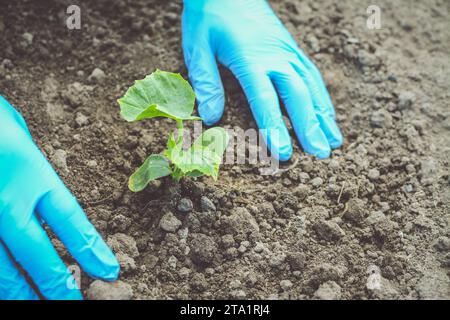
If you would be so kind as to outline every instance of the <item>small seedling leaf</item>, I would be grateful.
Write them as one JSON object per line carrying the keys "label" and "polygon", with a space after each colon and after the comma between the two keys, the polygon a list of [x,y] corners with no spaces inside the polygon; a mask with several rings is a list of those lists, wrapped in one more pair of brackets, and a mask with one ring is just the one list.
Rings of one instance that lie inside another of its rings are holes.
{"label": "small seedling leaf", "polygon": [[138,192],[143,190],[147,186],[149,182],[171,174],[171,169],[168,161],[163,155],[155,154],[149,156],[145,161],[141,167],[137,169],[135,173],[130,177],[129,182],[129,189],[134,192]]}
{"label": "small seedling leaf", "polygon": [[197,177],[201,175],[200,173],[210,176],[217,180],[220,165],[222,161],[222,156],[228,144],[229,138],[228,134],[224,129],[215,127],[208,130],[198,137],[194,144],[189,149],[185,151],[179,146],[175,146],[171,152],[171,161],[186,175],[193,177]]}
{"label": "small seedling leaf", "polygon": [[133,86],[129,88],[125,95],[118,100],[121,110],[121,116],[126,120],[130,122],[157,117],[164,117],[176,120],[202,120],[198,117],[192,116],[195,100],[195,95],[189,83],[179,74],[158,70],[141,80],[137,80]]}

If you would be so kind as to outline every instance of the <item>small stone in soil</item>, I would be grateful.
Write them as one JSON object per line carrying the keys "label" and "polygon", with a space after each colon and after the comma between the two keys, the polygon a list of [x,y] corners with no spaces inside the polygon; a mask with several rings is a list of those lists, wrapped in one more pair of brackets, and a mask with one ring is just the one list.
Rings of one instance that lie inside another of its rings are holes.
{"label": "small stone in soil", "polygon": [[350,221],[355,223],[358,224],[362,223],[365,217],[366,210],[365,203],[363,200],[356,198],[351,198],[347,203],[347,210],[344,215],[343,218]]}
{"label": "small stone in soil", "polygon": [[30,33],[26,32],[23,35],[22,33],[22,38],[23,38],[27,46],[28,46],[32,45],[34,36]]}
{"label": "small stone in soil", "polygon": [[208,197],[204,196],[202,196],[201,199],[201,208],[203,212],[214,211],[216,211],[216,208],[214,204]]}
{"label": "small stone in soil", "polygon": [[100,68],[95,68],[92,72],[90,76],[88,77],[88,81],[93,82],[99,83],[103,82],[106,76],[103,70],[99,69]]}
{"label": "small stone in soil", "polygon": [[137,288],[138,291],[142,293],[144,293],[149,290],[148,286],[144,283],[138,283]]}
{"label": "small stone in soil", "polygon": [[302,173],[299,173],[299,179],[301,183],[307,183],[305,182],[309,181],[310,177],[308,173],[304,172],[300,172]]}
{"label": "small stone in soil", "polygon": [[328,165],[329,169],[333,170],[337,170],[338,169],[340,165],[338,160],[336,159],[331,159]]}
{"label": "small stone in soil", "polygon": [[241,290],[235,290],[231,292],[231,297],[235,299],[241,300],[246,298],[246,294],[245,291]]}
{"label": "small stone in soil", "polygon": [[250,212],[244,207],[236,207],[231,211],[231,215],[222,217],[222,223],[225,232],[231,233],[235,235],[241,235],[258,234],[260,230],[259,231],[259,226],[257,222]]}
{"label": "small stone in soil", "polygon": [[79,112],[76,115],[75,121],[78,127],[83,127],[89,124],[89,120],[88,117],[83,114]]}
{"label": "small stone in soil", "polygon": [[445,236],[443,236],[439,238],[438,239],[434,245],[435,248],[439,251],[446,252],[450,252],[450,238]]}
{"label": "small stone in soil", "polygon": [[398,106],[400,110],[404,110],[410,108],[412,105],[415,99],[415,94],[412,92],[408,91],[404,91],[400,93],[399,97],[399,101]]}
{"label": "small stone in soil", "polygon": [[280,254],[276,254],[272,255],[269,261],[269,265],[273,268],[279,268],[282,266],[286,259],[286,255],[279,253]]}
{"label": "small stone in soil", "polygon": [[368,175],[367,175],[369,179],[373,181],[373,180],[377,180],[380,176],[380,171],[379,173],[378,169],[374,168],[368,171]]}
{"label": "small stone in soil", "polygon": [[430,157],[423,160],[422,159],[420,172],[421,180],[422,184],[427,185],[432,184],[438,171],[438,162],[433,158]]}
{"label": "small stone in soil", "polygon": [[212,264],[215,255],[217,251],[217,246],[214,239],[212,237],[202,234],[195,234],[190,244],[191,249],[190,254],[192,261],[198,265],[203,266]]}
{"label": "small stone in soil", "polygon": [[281,281],[280,282],[280,286],[283,291],[287,291],[291,289],[293,286],[292,282],[289,280],[283,280]]}
{"label": "small stone in soil", "polygon": [[240,280],[236,279],[235,279],[231,280],[231,281],[229,285],[229,288],[233,290],[233,289],[237,289],[241,288],[242,284]]}
{"label": "small stone in soil", "polygon": [[130,285],[126,283],[121,281],[111,282],[106,282],[99,280],[95,280],[90,286],[87,291],[87,296],[89,300],[130,300],[133,296],[133,291]]}
{"label": "small stone in soil", "polygon": [[90,160],[87,162],[87,166],[91,168],[96,168],[97,166],[98,165],[96,160]]}
{"label": "small stone in soil", "polygon": [[294,193],[297,197],[300,200],[304,200],[308,195],[310,191],[310,188],[307,186],[303,184],[299,184],[294,190]]}
{"label": "small stone in soil", "polygon": [[11,60],[7,59],[4,59],[2,62],[2,66],[7,69],[11,69],[15,66],[14,65]]}
{"label": "small stone in soil", "polygon": [[208,284],[204,275],[200,273],[197,273],[192,277],[190,285],[193,290],[198,292],[202,292],[205,291],[208,285]]}
{"label": "small stone in soil", "polygon": [[261,242],[257,242],[254,248],[254,250],[256,253],[260,253],[264,251],[265,247],[264,246]]}
{"label": "small stone in soil", "polygon": [[373,113],[370,119],[371,125],[376,128],[388,128],[392,126],[392,117],[391,115],[388,111],[384,110],[380,110]]}
{"label": "small stone in soil", "polygon": [[192,201],[188,198],[182,198],[179,203],[177,207],[178,211],[179,211],[183,213],[188,213],[192,211],[193,209],[193,205]]}
{"label": "small stone in soil", "polygon": [[319,222],[315,224],[315,230],[319,237],[325,240],[330,241],[337,241],[341,239],[341,238],[345,236],[345,233],[337,223],[333,221],[319,221]]}
{"label": "small stone in soil", "polygon": [[315,178],[310,181],[311,183],[314,187],[318,187],[322,185],[323,183],[323,179],[319,177],[317,177]]}
{"label": "small stone in soil", "polygon": [[236,243],[232,235],[231,234],[227,234],[227,235],[222,236],[221,240],[222,246],[226,249],[232,247],[234,247]]}
{"label": "small stone in soil", "polygon": [[379,65],[380,63],[379,59],[373,54],[365,50],[362,49],[358,51],[358,60],[361,65],[371,67],[375,67]]}
{"label": "small stone in soil", "polygon": [[67,161],[67,154],[65,150],[59,149],[55,151],[51,157],[51,160],[52,164],[56,166],[56,168],[57,168],[65,173],[66,173],[70,170],[68,170]]}
{"label": "small stone in soil", "polygon": [[287,256],[287,260],[290,266],[291,266],[291,270],[301,270],[304,268],[306,259],[304,254],[300,252],[296,252],[292,253],[289,253]]}
{"label": "small stone in soil", "polygon": [[136,265],[135,260],[128,255],[124,253],[117,253],[116,256],[122,271],[122,272],[127,273],[136,270],[137,266]]}
{"label": "small stone in soil", "polygon": [[117,233],[107,238],[107,242],[108,246],[115,252],[125,254],[133,258],[139,257],[139,253],[136,242],[132,237],[122,233]]}
{"label": "small stone in soil", "polygon": [[242,254],[246,252],[247,251],[247,247],[246,247],[242,245],[241,244],[238,248],[238,251]]}
{"label": "small stone in soil", "polygon": [[370,214],[367,218],[366,221],[367,226],[368,225],[373,225],[381,223],[386,220],[386,215],[379,211],[375,211],[371,213]]}
{"label": "small stone in soil", "polygon": [[173,213],[169,211],[170,212],[165,213],[161,219],[159,225],[161,229],[167,232],[175,233],[180,227],[181,227],[182,223]]}
{"label": "small stone in soil", "polygon": [[320,285],[318,289],[314,294],[314,297],[321,300],[336,300],[340,299],[341,295],[341,288],[336,282],[332,281],[328,281]]}
{"label": "small stone in soil", "polygon": [[232,260],[238,256],[239,255],[238,250],[234,247],[233,247],[226,249],[226,250],[224,254],[227,259]]}

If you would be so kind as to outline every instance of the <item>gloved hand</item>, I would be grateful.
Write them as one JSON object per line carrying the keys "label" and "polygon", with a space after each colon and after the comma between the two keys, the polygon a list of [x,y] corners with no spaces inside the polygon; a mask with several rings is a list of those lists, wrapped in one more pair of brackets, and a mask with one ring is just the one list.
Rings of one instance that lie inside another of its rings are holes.
{"label": "gloved hand", "polygon": [[183,48],[190,79],[195,91],[199,108],[199,113],[206,125],[212,125],[221,119],[224,107],[224,94],[216,60],[232,71],[239,81],[246,95],[256,122],[266,142],[273,155],[283,161],[288,160],[292,154],[292,144],[280,110],[277,92],[284,103],[296,134],[305,151],[320,158],[328,158],[332,149],[342,146],[342,136],[336,124],[333,105],[320,73],[316,67],[297,45],[294,40],[265,0],[184,0],[184,7],[182,23]]}
{"label": "gloved hand", "polygon": [[114,255],[89,221],[76,200],[60,179],[34,143],[23,119],[19,114],[4,98],[0,96],[0,299],[38,299],[38,295],[27,282],[15,264],[19,264],[28,274],[44,297],[48,299],[81,299],[82,296],[78,288],[72,289],[75,282],[71,274],[55,250],[41,223],[45,222],[65,245],[67,249],[89,275],[106,280],[116,280],[120,268]]}

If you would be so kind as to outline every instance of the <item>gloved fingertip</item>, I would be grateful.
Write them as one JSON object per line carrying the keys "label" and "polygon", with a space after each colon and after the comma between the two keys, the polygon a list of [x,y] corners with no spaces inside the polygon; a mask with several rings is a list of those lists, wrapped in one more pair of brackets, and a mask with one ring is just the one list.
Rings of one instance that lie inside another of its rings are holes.
{"label": "gloved fingertip", "polygon": [[83,268],[87,271],[89,275],[95,278],[100,279],[107,281],[113,281],[117,279],[119,275],[120,271],[120,265],[117,258],[108,246],[104,242],[101,238],[96,238],[96,244],[89,248],[91,259],[83,259]]}
{"label": "gloved fingertip", "polygon": [[343,137],[341,132],[334,121],[335,120],[330,120],[332,121],[329,127],[323,127],[324,132],[327,137],[328,142],[331,148],[334,149],[341,147],[343,143]]}
{"label": "gloved fingertip", "polygon": [[335,120],[328,116],[319,113],[317,116],[320,123],[320,126],[326,137],[328,141],[330,147],[333,149],[341,147],[343,143],[343,137],[341,132]]}
{"label": "gloved fingertip", "polygon": [[329,149],[326,149],[322,150],[318,150],[311,154],[313,155],[319,159],[326,159],[330,157],[331,155],[331,150]]}
{"label": "gloved fingertip", "polygon": [[290,136],[285,127],[282,127],[282,129],[278,129],[262,130],[261,132],[271,153],[272,157],[282,162],[290,160],[293,154],[293,148]]}
{"label": "gloved fingertip", "polygon": [[100,278],[105,281],[112,282],[117,280],[119,276],[120,270],[120,266],[116,258],[115,260],[116,262],[107,267],[104,271],[100,276],[99,278]]}
{"label": "gloved fingertip", "polygon": [[293,149],[291,144],[290,143],[287,145],[285,145],[280,148],[277,152],[272,152],[272,153],[276,159],[277,158],[278,160],[283,162],[288,161],[290,160],[293,154]]}
{"label": "gloved fingertip", "polygon": [[325,159],[330,157],[331,153],[331,148],[324,134],[322,133],[313,136],[304,143],[302,145],[305,152],[314,156],[320,159]]}
{"label": "gloved fingertip", "polygon": [[200,116],[205,124],[209,126],[217,123],[221,118],[223,114],[224,108],[224,98],[223,94],[216,94],[210,97],[206,101],[199,102],[199,106],[198,108]]}
{"label": "gloved fingertip", "polygon": [[330,145],[331,148],[333,149],[340,148],[343,144],[343,137],[341,133],[339,131],[339,135],[335,137],[329,141]]}
{"label": "gloved fingertip", "polygon": [[50,192],[42,199],[38,205],[37,210],[65,245],[74,258],[78,261],[85,272],[95,278],[111,281],[117,279],[120,268],[117,258],[105,242],[92,224],[88,220],[82,209],[76,200],[66,187],[63,186]]}

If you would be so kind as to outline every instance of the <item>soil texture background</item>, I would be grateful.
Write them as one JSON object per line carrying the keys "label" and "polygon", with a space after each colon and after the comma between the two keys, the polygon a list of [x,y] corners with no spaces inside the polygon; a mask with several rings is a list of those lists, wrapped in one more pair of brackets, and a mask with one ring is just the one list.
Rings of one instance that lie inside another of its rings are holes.
{"label": "soil texture background", "polygon": [[[257,165],[228,165],[223,167],[219,179],[184,180],[179,185],[166,179],[153,184],[142,193],[134,194],[127,189],[127,178],[149,155],[164,150],[167,134],[174,126],[171,121],[160,119],[131,124],[121,119],[117,100],[134,81],[157,69],[187,74],[182,57],[180,21],[182,1],[158,1],[154,0],[80,1],[82,25],[80,30],[68,30],[64,23],[68,1],[0,1],[0,92],[24,115],[34,139],[77,198],[91,220],[116,253],[122,266],[120,282],[112,289],[82,274],[82,291],[92,300],[116,289],[117,297],[139,299],[230,299],[450,299],[450,107],[450,2],[442,0],[412,1],[376,1],[381,10],[381,30],[368,30],[366,8],[375,1],[345,0],[338,1],[280,0],[270,2],[300,46],[315,62],[323,74],[336,108],[337,118],[346,143],[327,160],[317,160],[303,153],[297,141],[290,169],[275,176],[261,176]],[[226,91],[226,109],[220,126],[247,129],[256,127],[239,84],[227,70],[221,70]],[[54,243],[68,265],[75,263],[58,240]]]}

